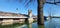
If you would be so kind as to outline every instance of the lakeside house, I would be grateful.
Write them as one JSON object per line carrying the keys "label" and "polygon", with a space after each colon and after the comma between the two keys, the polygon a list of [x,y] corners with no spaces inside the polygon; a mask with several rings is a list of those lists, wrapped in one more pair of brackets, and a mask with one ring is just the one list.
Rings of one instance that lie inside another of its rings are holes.
{"label": "lakeside house", "polygon": [[28,15],[24,14],[19,14],[15,13],[7,12],[0,11],[0,24],[4,24],[2,25],[9,24],[16,23],[20,22],[21,23],[26,21],[29,20],[29,23],[33,21],[34,19],[38,19],[36,18],[38,17],[32,14],[32,10],[28,10]]}
{"label": "lakeside house", "polygon": [[[24,14],[16,13],[6,12],[0,11],[0,24],[4,24],[3,25],[7,24],[8,26],[8,24],[19,23],[27,22],[29,19],[29,23],[34,22],[32,21],[37,21],[37,16],[36,16],[32,14],[32,10],[28,10],[28,15]],[[44,20],[46,20],[46,17],[44,15]]]}

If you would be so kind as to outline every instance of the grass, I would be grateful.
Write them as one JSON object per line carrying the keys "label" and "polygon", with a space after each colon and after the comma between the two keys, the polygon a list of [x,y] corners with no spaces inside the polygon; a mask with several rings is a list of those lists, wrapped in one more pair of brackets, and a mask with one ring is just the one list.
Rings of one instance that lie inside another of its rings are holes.
{"label": "grass", "polygon": [[16,24],[6,25],[1,26],[3,25],[0,25],[0,28],[12,28],[23,25],[24,24],[14,23]]}
{"label": "grass", "polygon": [[44,28],[44,25],[38,25],[38,28]]}
{"label": "grass", "polygon": [[[26,24],[24,23],[20,24],[18,23],[14,23],[16,24],[8,25],[2,25],[4,26],[0,25],[0,28],[13,28]],[[38,28],[44,28],[44,25],[38,25]],[[29,25],[28,23],[27,25]]]}
{"label": "grass", "polygon": [[2,25],[0,25],[0,28],[2,28]]}

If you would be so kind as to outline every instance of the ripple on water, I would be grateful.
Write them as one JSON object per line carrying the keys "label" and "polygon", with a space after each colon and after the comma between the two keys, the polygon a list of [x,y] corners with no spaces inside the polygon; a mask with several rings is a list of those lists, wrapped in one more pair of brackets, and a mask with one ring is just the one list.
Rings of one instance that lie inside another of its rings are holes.
{"label": "ripple on water", "polygon": [[[44,23],[45,28],[60,28],[60,19],[53,18],[53,19],[46,21]],[[35,23],[30,24],[26,24],[19,26],[21,25],[15,25],[17,26],[13,25],[14,27],[15,28],[28,28],[29,26],[29,25],[33,28],[38,28],[37,22]]]}
{"label": "ripple on water", "polygon": [[45,21],[44,24],[45,24],[45,28],[60,28],[60,19],[58,18],[53,18],[50,23],[50,19],[49,21]]}

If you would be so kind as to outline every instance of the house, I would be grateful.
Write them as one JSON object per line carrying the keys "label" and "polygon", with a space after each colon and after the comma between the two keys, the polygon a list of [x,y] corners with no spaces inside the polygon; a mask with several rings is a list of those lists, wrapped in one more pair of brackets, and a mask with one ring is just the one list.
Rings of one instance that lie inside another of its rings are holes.
{"label": "house", "polygon": [[[4,12],[0,11],[0,24],[4,24],[2,25],[9,24],[16,23],[20,22],[21,23],[26,21],[29,20],[29,23],[33,21],[33,19],[37,19],[37,16],[36,16],[32,14],[32,10],[28,10],[28,15],[24,14],[14,13],[8,12]],[[8,22],[8,23],[7,24],[7,22]]]}

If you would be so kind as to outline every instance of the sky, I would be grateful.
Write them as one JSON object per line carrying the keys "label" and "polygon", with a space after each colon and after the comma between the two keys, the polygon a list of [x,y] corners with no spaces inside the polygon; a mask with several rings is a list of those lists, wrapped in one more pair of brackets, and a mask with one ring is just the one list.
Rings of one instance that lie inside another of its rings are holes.
{"label": "sky", "polygon": [[24,2],[14,1],[16,0],[11,0],[8,2],[5,1],[7,0],[0,0],[0,11],[8,12],[17,13],[16,8],[18,8],[18,13],[24,14],[28,14],[28,11],[29,9],[33,11],[31,12],[35,15],[37,15],[37,1],[35,2],[29,3],[28,7],[27,5],[26,7],[24,3],[25,3],[25,0],[22,1]]}
{"label": "sky", "polygon": [[[31,9],[33,14],[36,15],[37,15],[37,9],[38,3],[37,5],[37,0],[34,2],[28,3],[30,4],[26,7],[24,3],[25,3],[25,0],[22,1],[24,2],[20,2],[12,0],[11,0],[7,2],[6,0],[0,0],[0,11],[7,12],[17,13],[16,8],[18,8],[18,13],[24,14],[28,14],[28,10]],[[43,9],[44,16],[48,16],[49,15],[48,11],[50,10],[50,12],[51,12],[53,16],[60,16],[60,5],[49,4],[45,3]]]}
{"label": "sky", "polygon": [[[45,3],[43,8],[44,10],[43,9],[44,13],[44,16],[48,16],[49,14],[50,12],[51,14],[51,16],[60,16],[60,4],[54,5],[56,4],[51,4]],[[57,2],[58,0],[55,1]],[[60,1],[60,0],[59,0],[59,1]]]}

